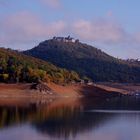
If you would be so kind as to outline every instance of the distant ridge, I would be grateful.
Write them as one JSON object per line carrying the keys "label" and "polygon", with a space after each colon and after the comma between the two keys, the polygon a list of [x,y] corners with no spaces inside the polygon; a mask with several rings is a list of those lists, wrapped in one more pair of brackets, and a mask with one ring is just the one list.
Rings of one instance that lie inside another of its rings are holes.
{"label": "distant ridge", "polygon": [[81,76],[85,77],[85,76],[90,78],[94,81],[105,82],[103,81],[112,82],[140,82],[140,63],[135,63],[123,60],[118,59],[109,55],[98,49],[92,46],[82,43],[78,40],[74,42],[70,41],[70,42],[63,41],[64,38],[59,38],[55,37],[55,38],[41,42],[39,45],[29,50],[23,52],[24,54],[39,58],[43,60],[48,61],[60,67],[62,67],[70,70],[74,70],[80,74]]}

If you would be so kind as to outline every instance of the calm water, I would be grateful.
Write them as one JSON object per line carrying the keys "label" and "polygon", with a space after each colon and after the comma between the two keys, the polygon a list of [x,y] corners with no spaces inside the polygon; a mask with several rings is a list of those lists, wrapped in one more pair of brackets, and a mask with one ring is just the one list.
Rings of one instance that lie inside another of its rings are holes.
{"label": "calm water", "polygon": [[32,102],[29,103],[23,102],[12,103],[8,101],[2,102],[0,106],[0,140],[140,140],[140,99],[130,98],[119,99],[105,100],[93,99],[79,99],[79,101],[69,101],[69,99]]}

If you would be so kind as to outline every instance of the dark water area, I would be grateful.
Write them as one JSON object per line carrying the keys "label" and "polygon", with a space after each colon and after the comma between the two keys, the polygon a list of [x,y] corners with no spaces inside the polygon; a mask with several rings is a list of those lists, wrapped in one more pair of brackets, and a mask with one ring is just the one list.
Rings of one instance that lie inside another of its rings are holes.
{"label": "dark water area", "polygon": [[31,102],[22,104],[11,104],[7,101],[0,104],[0,140],[140,140],[140,98],[126,97],[121,98],[103,99],[86,99],[82,98],[77,100],[65,99],[49,100],[45,101]]}

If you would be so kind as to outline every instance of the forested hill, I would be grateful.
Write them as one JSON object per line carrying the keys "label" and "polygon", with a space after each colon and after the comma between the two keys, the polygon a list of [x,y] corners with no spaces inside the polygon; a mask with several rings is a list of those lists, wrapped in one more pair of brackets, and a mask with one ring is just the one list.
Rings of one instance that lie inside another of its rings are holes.
{"label": "forested hill", "polygon": [[0,48],[0,82],[10,82],[14,83],[15,82],[36,82],[40,80],[47,82],[51,81],[57,83],[67,83],[71,81],[78,80],[79,80],[79,77],[77,73],[73,71],[67,71],[66,69],[62,69],[57,67],[52,64],[45,61],[34,58],[30,56],[27,56],[23,54],[13,50],[9,49]]}
{"label": "forested hill", "polygon": [[58,66],[69,69],[69,70],[73,70],[77,72],[82,76],[86,76],[90,78],[94,81],[98,81],[127,82],[140,82],[140,64],[138,63],[130,63],[130,62],[118,59],[111,56],[92,46],[78,42],[72,43],[74,42],[69,42],[59,41],[54,39],[50,39],[40,43],[39,45],[34,48],[30,50],[25,51],[24,54],[39,58],[43,60],[48,61]]}

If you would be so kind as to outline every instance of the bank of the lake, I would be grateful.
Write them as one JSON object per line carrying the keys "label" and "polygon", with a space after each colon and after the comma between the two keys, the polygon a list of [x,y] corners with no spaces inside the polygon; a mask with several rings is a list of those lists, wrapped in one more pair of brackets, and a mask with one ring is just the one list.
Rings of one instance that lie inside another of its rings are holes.
{"label": "bank of the lake", "polygon": [[31,89],[31,88],[33,84],[6,84],[2,83],[1,85],[0,83],[0,98],[40,98],[44,97],[44,98],[67,97],[99,97],[101,98],[108,97],[106,98],[111,97],[118,96],[121,94],[118,90],[112,89],[106,87],[106,88],[99,87],[96,85],[77,84],[65,85],[59,85],[52,83],[47,84],[47,86],[51,91],[53,93],[47,94],[39,90],[33,89]]}

